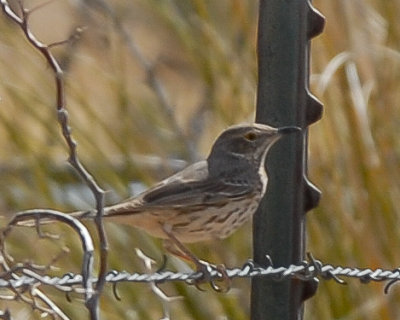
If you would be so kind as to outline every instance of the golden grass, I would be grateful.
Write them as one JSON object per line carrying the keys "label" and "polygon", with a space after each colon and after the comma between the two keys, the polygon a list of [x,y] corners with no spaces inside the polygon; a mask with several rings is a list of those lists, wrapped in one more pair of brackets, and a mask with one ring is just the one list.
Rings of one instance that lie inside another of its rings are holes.
{"label": "golden grass", "polygon": [[[115,191],[111,201],[127,196],[129,181],[140,181],[149,184],[173,172],[167,160],[176,158],[191,161],[204,156],[217,133],[228,125],[253,120],[256,83],[255,41],[257,10],[256,1],[225,0],[219,1],[112,1],[114,13],[119,17],[146,59],[155,66],[155,72],[166,90],[169,105],[173,107],[175,120],[171,121],[154,89],[148,85],[143,65],[129,52],[128,47],[105,13],[71,7],[67,1],[56,1],[32,14],[32,29],[45,42],[64,40],[76,25],[87,25],[82,38],[70,51],[66,45],[55,50],[57,57],[63,61],[69,56],[67,79],[67,108],[70,113],[74,136],[78,140],[81,159],[105,189]],[[399,104],[400,98],[400,23],[398,19],[400,1],[359,0],[345,1],[315,0],[314,4],[327,18],[326,31],[312,42],[312,91],[325,105],[323,119],[310,127],[310,179],[324,192],[320,207],[307,214],[308,234],[308,250],[324,262],[349,266],[395,268],[400,260],[397,242],[399,238],[400,174]],[[41,58],[24,40],[20,31],[2,17],[0,21],[0,125],[1,211],[9,213],[33,207],[50,207],[72,210],[90,206],[82,199],[83,191],[72,197],[70,191],[80,189],[79,180],[66,163],[66,150],[55,119],[54,90],[51,74]],[[352,280],[345,286],[322,280],[317,295],[306,303],[306,319],[397,319],[400,315],[397,304],[399,290],[395,285],[389,295],[383,295],[383,284],[364,285]],[[229,319],[248,319],[250,280],[234,280],[234,289],[228,295],[199,291],[181,284],[162,286],[168,294],[185,296],[182,300],[171,303],[173,319],[216,319],[225,315]],[[156,319],[162,316],[162,305],[146,285],[124,284],[119,287],[122,302],[115,301],[109,286],[101,302],[103,319]],[[133,271],[144,270],[132,249],[137,246],[160,262],[162,251],[159,242],[129,228],[107,224],[110,241],[110,268]],[[59,261],[60,273],[78,270],[81,258],[76,239],[68,231],[59,228],[65,239],[54,245],[29,234],[15,234],[9,250],[22,259],[28,256],[44,263],[47,257],[58,254],[61,244],[70,247],[73,252]],[[201,257],[232,266],[241,265],[251,254],[250,224],[225,241],[215,244],[201,244],[192,249]],[[72,319],[84,319],[85,309],[80,302],[69,303],[56,291],[51,291],[54,299]],[[28,308],[14,303],[13,310],[21,309],[16,319],[32,316]],[[152,164],[143,155],[156,156],[158,161]]]}

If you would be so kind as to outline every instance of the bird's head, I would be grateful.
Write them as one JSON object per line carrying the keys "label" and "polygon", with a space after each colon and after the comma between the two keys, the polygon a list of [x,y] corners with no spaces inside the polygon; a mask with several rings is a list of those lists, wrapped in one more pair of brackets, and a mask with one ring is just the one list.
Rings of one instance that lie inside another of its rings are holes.
{"label": "bird's head", "polygon": [[275,128],[267,125],[254,123],[256,124],[235,125],[230,127],[221,133],[213,145],[210,153],[208,159],[209,166],[213,167],[220,166],[228,165],[234,161],[235,163],[246,162],[252,162],[255,167],[259,166],[263,162],[270,147],[284,135],[301,130],[300,128],[291,126],[287,127]]}

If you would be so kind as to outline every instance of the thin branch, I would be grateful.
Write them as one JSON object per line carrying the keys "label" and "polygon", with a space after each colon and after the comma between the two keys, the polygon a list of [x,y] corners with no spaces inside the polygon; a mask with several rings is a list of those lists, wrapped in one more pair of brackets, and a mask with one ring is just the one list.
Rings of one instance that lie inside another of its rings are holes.
{"label": "thin branch", "polygon": [[50,48],[51,48],[62,45],[70,44],[77,41],[81,38],[82,33],[84,32],[84,28],[79,27],[77,28],[76,28],[68,38],[68,39],[52,43],[47,46]]}
{"label": "thin branch", "polygon": [[[92,279],[93,267],[93,257],[94,247],[92,239],[88,230],[79,220],[67,214],[52,210],[29,210],[15,215],[5,228],[0,232],[0,250],[2,257],[6,256],[6,238],[16,225],[17,226],[25,221],[30,221],[33,219],[40,222],[41,219],[45,220],[58,221],[66,224],[72,228],[79,236],[81,241],[83,252],[83,258],[81,270],[82,278],[82,285],[87,302],[93,295]],[[61,319],[65,320],[69,319],[53,301],[37,288],[41,281],[35,281],[29,285],[30,289],[31,299],[29,299],[22,294],[13,285],[11,289],[15,292],[15,297],[31,305],[33,309],[39,310],[42,314],[49,313],[57,316]],[[37,268],[28,263],[15,267],[9,268],[3,257],[1,264],[6,271],[10,279],[17,281],[23,278],[16,273],[20,268],[24,275],[29,275],[31,279],[35,279],[34,275],[38,275],[33,270],[27,271],[30,269],[44,269],[42,268]],[[45,308],[39,305],[36,301],[38,298],[50,308]],[[59,286],[54,286],[61,290],[65,290],[65,287]],[[51,260],[54,261],[59,257],[57,256]],[[47,266],[44,270],[48,270]]]}
{"label": "thin branch", "polygon": [[4,310],[6,311],[0,311],[0,319],[5,320],[12,320],[11,315],[8,309]]}
{"label": "thin branch", "polygon": [[[27,304],[34,310],[38,310],[41,314],[42,317],[48,314],[52,316],[55,320],[57,315],[61,320],[69,320],[69,318],[42,292],[37,288],[38,284],[33,284],[35,285],[30,285],[29,294],[30,294],[30,298],[24,295],[24,291],[20,292],[15,287],[11,286],[9,288],[14,294],[12,300],[19,300]],[[40,305],[38,300],[41,301],[49,307],[47,307]]]}
{"label": "thin branch", "polygon": [[0,251],[4,257],[5,247],[5,239],[15,226],[24,221],[48,219],[52,221],[58,221],[66,224],[69,226],[79,235],[82,246],[83,254],[83,260],[81,269],[82,275],[82,285],[85,290],[86,298],[87,300],[92,298],[93,292],[91,276],[93,272],[93,257],[94,247],[92,239],[88,230],[78,219],[73,217],[70,215],[53,210],[38,210],[29,210],[16,214],[8,224],[5,229],[3,229],[0,235]]}
{"label": "thin branch", "polygon": [[99,280],[96,285],[96,292],[87,296],[86,305],[90,312],[92,319],[98,319],[98,301],[104,287],[107,268],[108,244],[102,218],[104,209],[104,192],[98,185],[93,177],[80,162],[77,152],[77,144],[71,134],[71,130],[69,124],[69,118],[68,113],[65,107],[65,86],[62,69],[50,50],[52,45],[46,45],[39,41],[31,31],[28,23],[29,17],[32,12],[24,8],[20,1],[21,17],[12,10],[7,0],[0,0],[1,5],[4,13],[20,27],[29,43],[42,54],[53,72],[56,89],[56,108],[58,116],[58,121],[61,127],[62,134],[66,142],[69,149],[69,156],[68,161],[91,190],[96,200],[97,215],[95,221],[100,240],[100,270],[98,276]]}
{"label": "thin branch", "polygon": [[[181,300],[183,298],[180,296],[174,296],[170,297],[160,289],[154,281],[149,283],[151,284],[150,285],[151,289],[155,295],[159,298],[162,304],[163,308],[163,316],[162,320],[166,320],[170,319],[170,303],[177,300]],[[140,249],[136,248],[135,250],[138,257],[142,260],[145,267],[145,270],[150,274],[152,270],[152,267],[155,263],[155,261],[143,253]]]}
{"label": "thin branch", "polygon": [[[51,299],[46,296],[43,292],[36,288],[33,288],[32,293],[31,293],[34,298],[35,296],[39,297],[41,301],[48,305],[48,306],[52,312],[53,315],[57,315],[60,319],[65,320],[70,320],[70,319]],[[54,319],[56,319],[55,316]]]}

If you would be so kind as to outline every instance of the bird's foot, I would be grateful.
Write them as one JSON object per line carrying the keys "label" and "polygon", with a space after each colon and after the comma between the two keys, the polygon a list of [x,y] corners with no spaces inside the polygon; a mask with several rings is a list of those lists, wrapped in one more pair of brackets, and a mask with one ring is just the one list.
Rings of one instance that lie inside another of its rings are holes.
{"label": "bird's foot", "polygon": [[197,279],[192,281],[191,284],[195,285],[198,290],[205,291],[200,286],[205,283],[209,283],[212,289],[218,292],[225,293],[229,291],[231,287],[231,279],[230,279],[226,269],[226,266],[223,264],[214,265],[202,260],[198,260],[195,262],[196,266],[196,272],[202,275]]}

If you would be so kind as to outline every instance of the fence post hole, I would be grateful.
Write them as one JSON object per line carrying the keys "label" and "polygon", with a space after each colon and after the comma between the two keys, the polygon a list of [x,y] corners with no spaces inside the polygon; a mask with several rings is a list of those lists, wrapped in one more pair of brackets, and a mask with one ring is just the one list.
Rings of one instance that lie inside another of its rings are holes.
{"label": "fence post hole", "polygon": [[[324,17],[313,8],[308,0],[260,0],[259,9],[258,40],[258,74],[259,80],[257,98],[256,122],[268,124],[277,127],[289,125],[296,125],[304,129],[305,135],[295,134],[284,138],[274,146],[269,155],[267,168],[269,180],[266,196],[263,200],[254,218],[253,229],[254,259],[256,264],[265,266],[268,262],[266,255],[270,256],[275,267],[300,263],[305,257],[305,229],[304,220],[306,212],[318,205],[320,191],[307,180],[307,127],[322,116],[322,105],[308,91],[309,75],[309,40],[323,31]],[[272,320],[303,319],[303,301],[314,294],[317,288],[317,281],[304,282],[295,280],[274,281],[256,277],[252,282],[251,311],[251,320],[267,319]]]}

